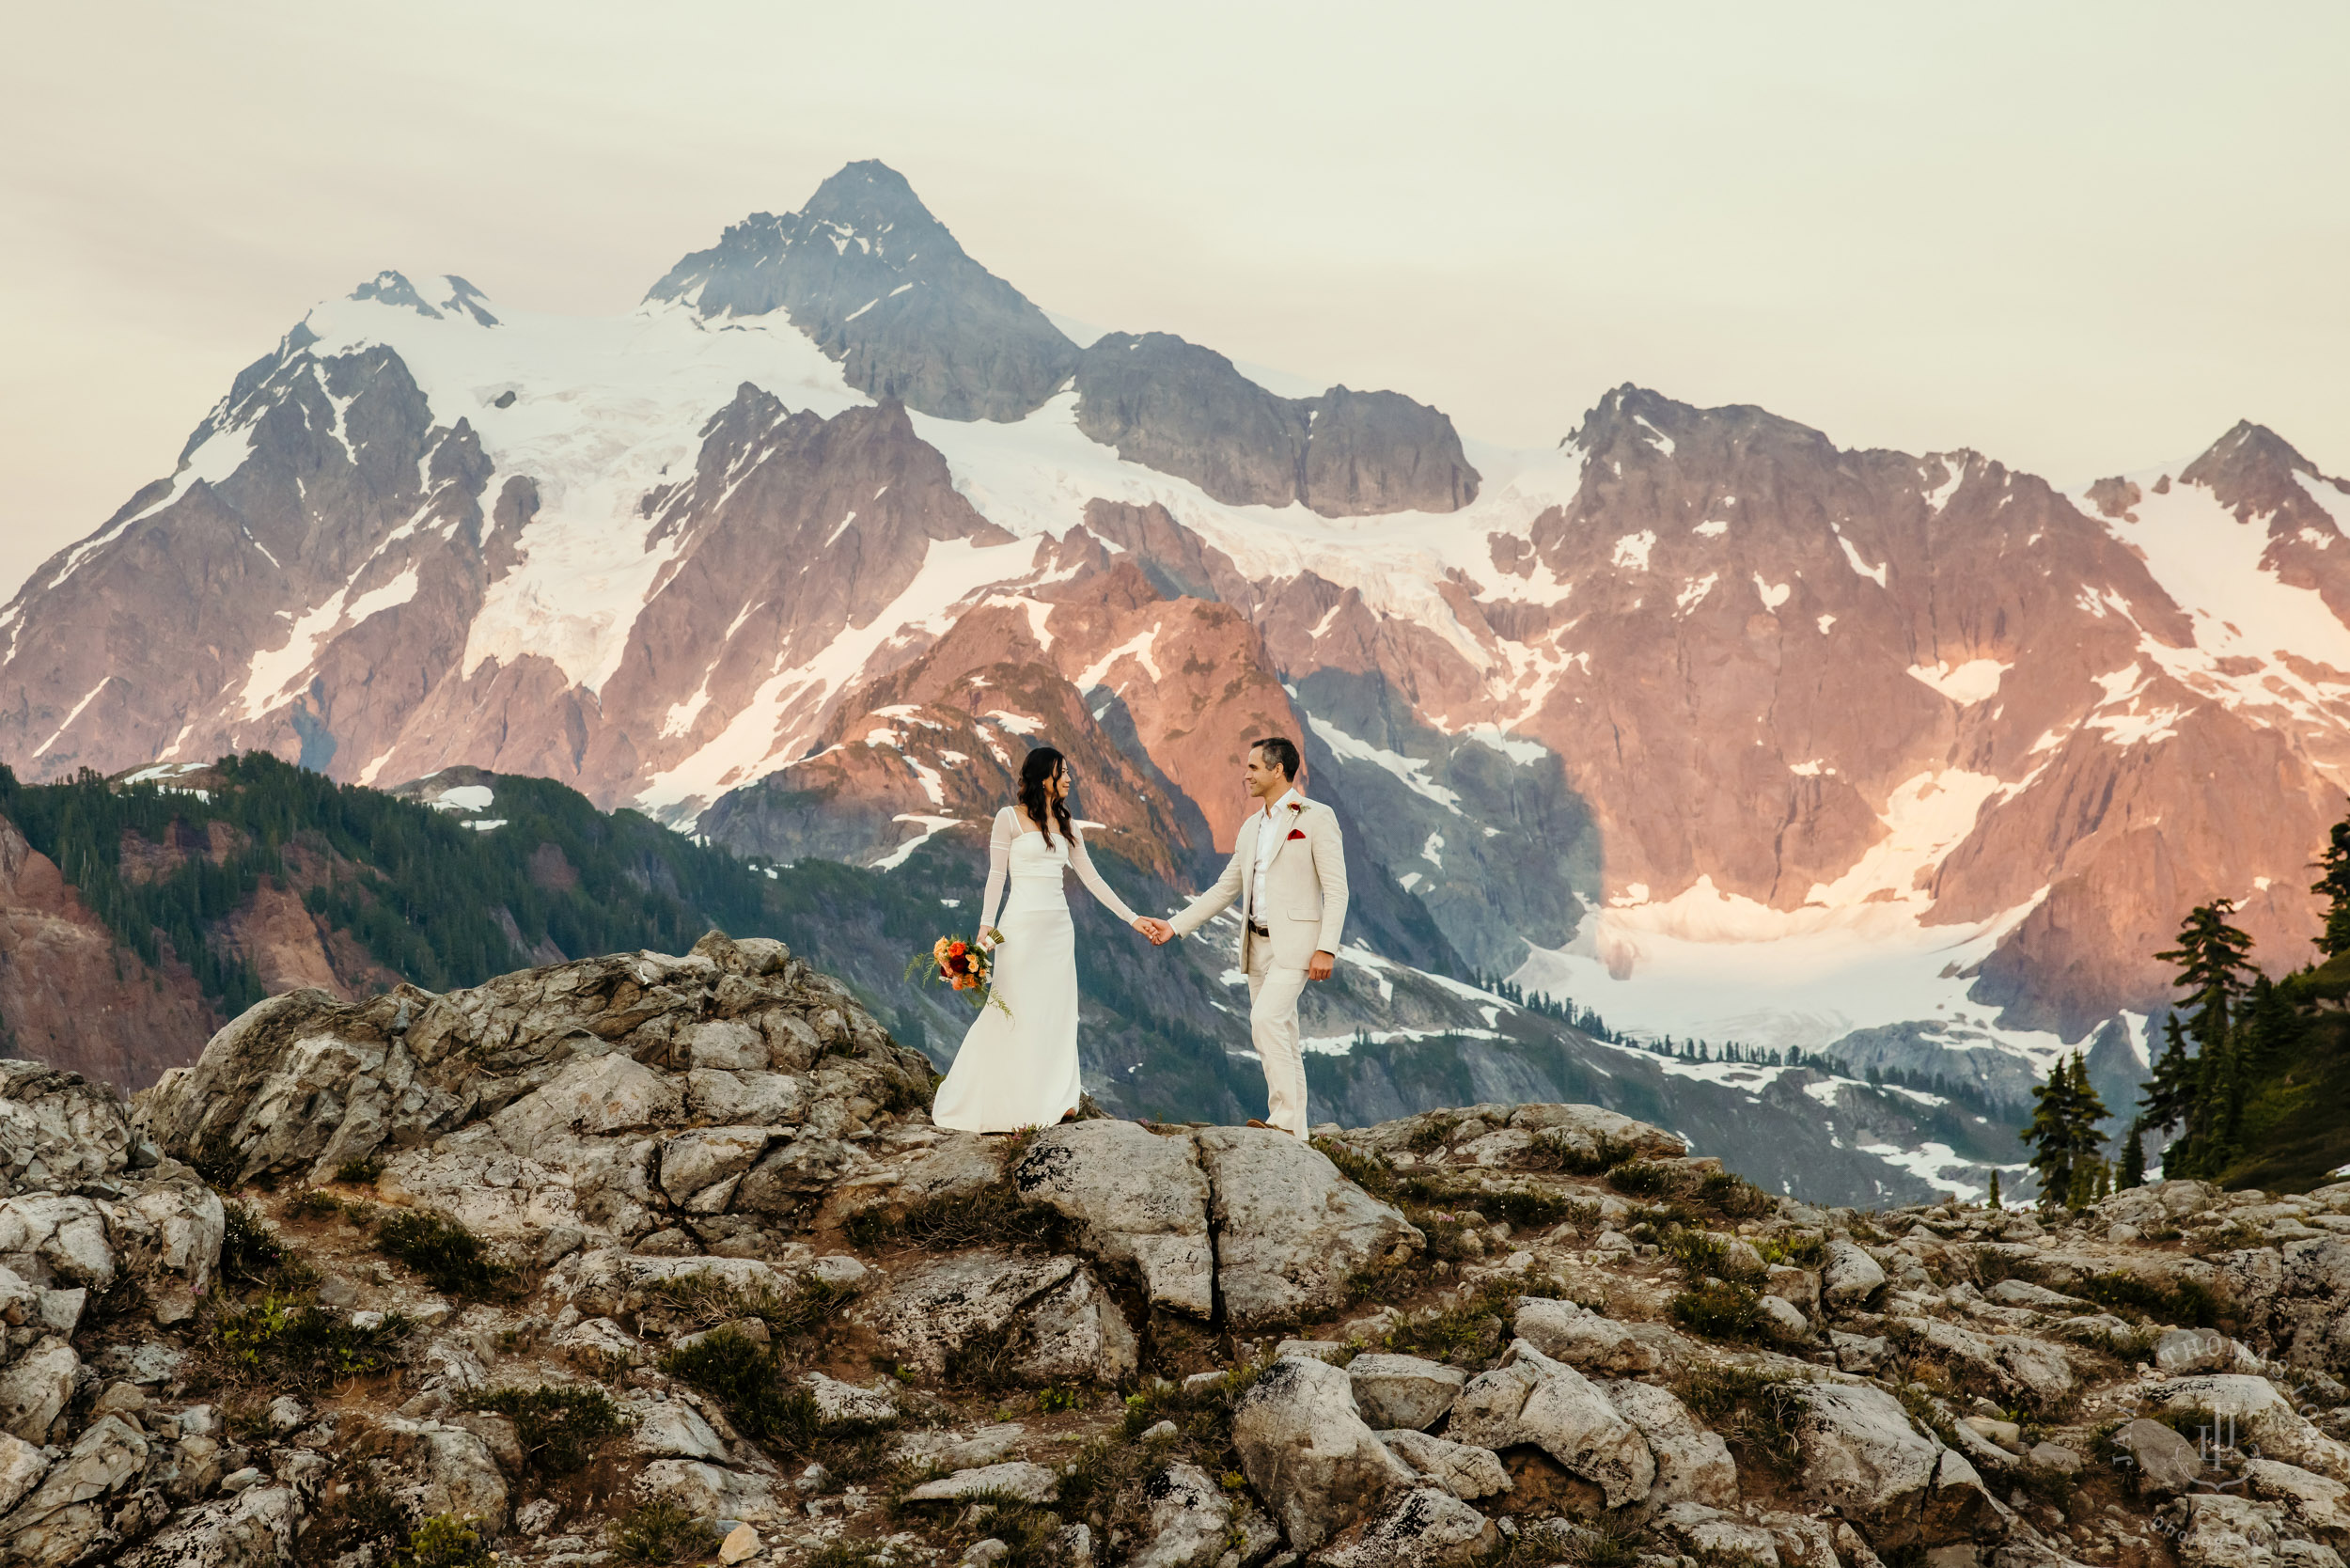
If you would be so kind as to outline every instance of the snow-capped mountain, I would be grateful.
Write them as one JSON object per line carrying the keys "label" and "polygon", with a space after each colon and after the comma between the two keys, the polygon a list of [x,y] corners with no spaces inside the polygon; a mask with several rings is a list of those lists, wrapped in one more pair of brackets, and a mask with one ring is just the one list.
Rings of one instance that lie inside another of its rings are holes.
{"label": "snow-capped mountain", "polygon": [[1048,738],[1078,759],[1085,808],[1134,863],[1181,884],[1232,838],[1246,739],[1289,729],[1350,822],[1366,941],[1403,964],[1515,976],[1637,1030],[1808,1050],[2012,1090],[2059,1051],[2094,1038],[2112,1083],[2137,1072],[2122,1032],[2169,996],[2154,952],[2191,902],[2228,894],[2277,967],[2316,931],[2307,868],[2350,777],[2350,498],[2270,431],[2240,424],[2192,463],[2062,492],[1982,454],[1854,450],[1757,407],[1699,409],[1630,385],[1607,392],[1557,447],[1521,452],[1463,440],[1444,413],[1390,391],[1278,397],[1210,349],[1148,331],[1081,342],[961,248],[892,170],[861,163],[828,180],[800,213],[748,217],[609,320],[510,311],[459,277],[381,276],[312,310],[197,426],[175,469],[34,574],[0,616],[0,757],[28,780],[264,747],[347,780],[388,784],[459,765],[552,777],[755,854],[896,865],[934,835],[977,835],[1024,745]]}

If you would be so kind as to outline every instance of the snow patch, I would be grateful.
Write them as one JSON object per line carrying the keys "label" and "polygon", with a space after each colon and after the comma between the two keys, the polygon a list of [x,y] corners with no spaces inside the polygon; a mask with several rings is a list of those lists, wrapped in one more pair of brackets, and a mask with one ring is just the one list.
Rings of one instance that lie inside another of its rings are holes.
{"label": "snow patch", "polygon": [[1904,673],[1962,706],[1976,704],[1995,695],[2011,665],[1995,659],[1978,658],[1953,666],[1942,661],[1933,666],[1913,665]]}

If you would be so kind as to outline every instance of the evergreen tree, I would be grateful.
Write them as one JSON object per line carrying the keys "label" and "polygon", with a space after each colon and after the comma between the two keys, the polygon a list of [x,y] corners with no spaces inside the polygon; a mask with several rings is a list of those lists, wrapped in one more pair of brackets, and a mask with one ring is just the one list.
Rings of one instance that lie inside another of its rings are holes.
{"label": "evergreen tree", "polygon": [[2139,1121],[2159,1134],[2182,1122],[2194,1089],[2193,1063],[2188,1055],[2179,1014],[2174,1011],[2166,1016],[2164,1027],[2166,1045],[2154,1063],[2153,1078],[2141,1084],[2142,1106]]}
{"label": "evergreen tree", "polygon": [[2329,958],[2350,950],[2350,816],[2331,827],[2329,841],[2316,862],[2323,873],[2309,890],[2327,900],[2327,916],[2317,944],[2323,953]]}
{"label": "evergreen tree", "polygon": [[2178,965],[2174,985],[2189,994],[2185,1000],[2194,1009],[2187,1031],[2200,1047],[2207,1048],[2226,1038],[2236,999],[2245,993],[2253,967],[2248,959],[2251,937],[2227,922],[2237,907],[2232,900],[2221,898],[2193,909],[2182,924],[2176,948],[2154,954],[2156,959]]}
{"label": "evergreen tree", "polygon": [[2133,1119],[2121,1152],[2116,1180],[2117,1189],[2136,1188],[2143,1184],[2144,1178],[2143,1137],[2146,1130],[2143,1116]]}
{"label": "evergreen tree", "polygon": [[2000,1178],[1998,1168],[1994,1168],[1990,1173],[1988,1198],[1988,1207],[1996,1212],[2002,1208]]}
{"label": "evergreen tree", "polygon": [[2047,1083],[2032,1091],[2035,1104],[2031,1123],[2018,1136],[2034,1149],[2029,1163],[2040,1178],[2041,1201],[2044,1207],[2061,1202],[2076,1210],[2094,1199],[2103,1139],[2096,1127],[2107,1112],[2088,1076],[2083,1057],[2076,1051],[2069,1060],[2052,1063]]}
{"label": "evergreen tree", "polygon": [[2070,1088],[2062,1060],[2052,1065],[2046,1083],[2032,1090],[2034,1107],[2030,1122],[2018,1136],[2033,1149],[2029,1164],[2039,1178],[2040,1201],[2044,1209],[2062,1200],[2069,1195],[2072,1178],[2072,1138],[2065,1108]]}

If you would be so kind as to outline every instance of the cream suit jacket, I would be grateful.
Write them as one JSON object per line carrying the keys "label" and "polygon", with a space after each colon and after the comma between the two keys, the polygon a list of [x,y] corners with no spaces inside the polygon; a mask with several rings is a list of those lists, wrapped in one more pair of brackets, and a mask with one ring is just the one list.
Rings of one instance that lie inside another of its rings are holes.
{"label": "cream suit jacket", "polygon": [[[1272,962],[1276,967],[1305,969],[1317,949],[1337,955],[1349,900],[1341,829],[1330,808],[1308,799],[1296,812],[1281,807],[1269,825],[1262,809],[1251,813],[1239,830],[1234,853],[1218,880],[1170,921],[1177,935],[1186,935],[1236,901],[1244,909],[1252,908],[1271,932]],[[1248,898],[1256,871],[1256,834],[1264,826],[1281,835],[1266,866],[1261,897]],[[1255,938],[1243,924],[1239,951],[1241,969],[1249,970]]]}

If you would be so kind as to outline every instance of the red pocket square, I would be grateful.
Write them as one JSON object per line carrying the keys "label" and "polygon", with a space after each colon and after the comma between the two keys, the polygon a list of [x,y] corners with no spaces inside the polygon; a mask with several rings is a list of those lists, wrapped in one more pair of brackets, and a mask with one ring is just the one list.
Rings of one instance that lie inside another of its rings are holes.
{"label": "red pocket square", "polygon": [[1292,829],[1287,836],[1289,839],[1303,839],[1308,837],[1302,829]]}

